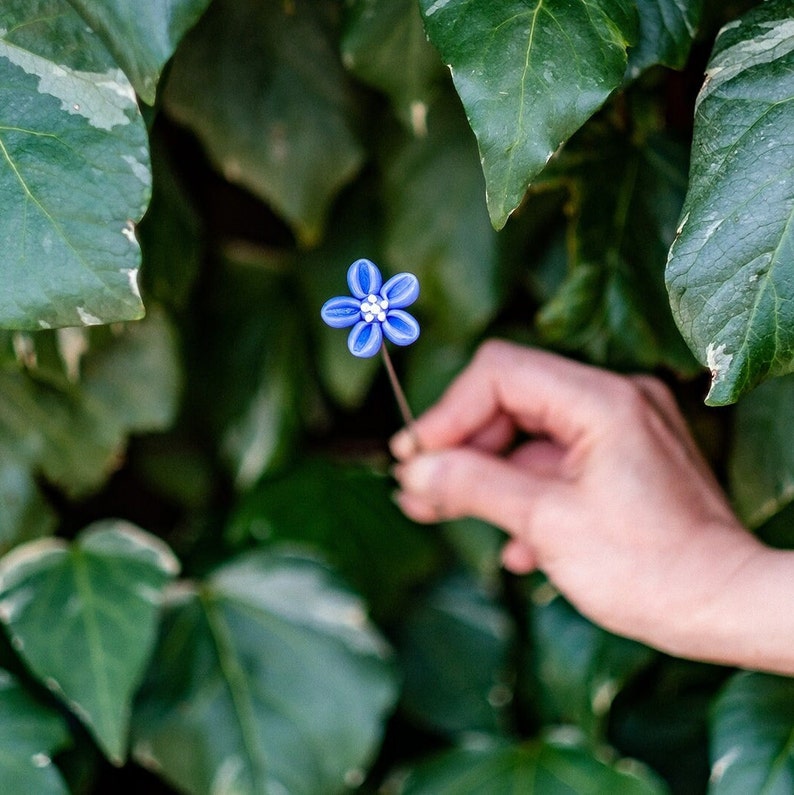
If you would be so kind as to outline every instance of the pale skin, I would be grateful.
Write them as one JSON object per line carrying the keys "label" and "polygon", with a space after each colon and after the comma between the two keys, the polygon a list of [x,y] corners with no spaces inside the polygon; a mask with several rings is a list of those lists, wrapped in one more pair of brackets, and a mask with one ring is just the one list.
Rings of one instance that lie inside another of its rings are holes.
{"label": "pale skin", "polygon": [[[671,393],[662,383],[648,376],[621,376],[537,350],[495,341],[486,343],[437,404],[392,439],[398,504],[411,519],[426,523],[471,515],[500,526],[509,536],[502,555],[504,567],[518,574],[540,569],[580,611],[601,626],[674,655],[794,676],[794,553],[767,548],[740,524],[691,436]],[[516,446],[517,433],[526,439]]]}

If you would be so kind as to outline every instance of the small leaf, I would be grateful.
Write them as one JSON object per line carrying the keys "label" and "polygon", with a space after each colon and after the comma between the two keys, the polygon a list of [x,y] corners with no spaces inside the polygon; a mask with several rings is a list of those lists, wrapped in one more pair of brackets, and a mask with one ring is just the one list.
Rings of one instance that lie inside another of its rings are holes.
{"label": "small leaf", "polygon": [[0,240],[4,241],[0,261],[0,327],[32,329],[97,324],[142,317],[143,310],[137,284],[140,253],[133,229],[148,204],[151,179],[146,132],[131,85],[100,42],[65,0],[13,0],[0,6]]}
{"label": "small leaf", "polygon": [[689,188],[677,237],[671,248],[666,278],[676,322],[698,359],[711,370],[712,382],[706,403],[716,405],[731,403],[766,378],[794,370],[794,183],[788,176],[794,169],[794,149],[791,145],[791,131],[794,127],[794,23],[789,0],[769,0],[723,28],[715,44],[697,104]]}
{"label": "small leaf", "polygon": [[636,8],[627,0],[532,0],[502,0],[486,3],[472,3],[467,0],[420,0],[428,36],[452,71],[453,80],[479,144],[485,178],[488,209],[494,227],[500,229],[521,201],[530,182],[537,176],[555,151],[598,109],[622,80],[627,63],[626,48],[633,40],[636,26]]}
{"label": "small leaf", "polygon": [[142,675],[155,640],[161,590],[178,569],[178,562],[163,542],[122,521],[92,524],[70,545],[58,539],[43,539],[17,548],[0,560],[0,616],[16,650],[36,677],[65,702],[85,724],[106,754],[117,765],[124,760],[132,695]]}
{"label": "small leaf", "polygon": [[454,735],[469,732],[498,732],[506,723],[505,709],[513,699],[509,662],[514,640],[513,628],[508,614],[490,595],[467,578],[457,576],[442,583],[405,619],[398,642],[404,680],[402,706],[410,716],[425,726],[442,733]]}
{"label": "small leaf", "polygon": [[709,791],[710,795],[745,795],[749,793],[785,794],[794,790],[794,736],[791,729],[794,724],[794,679],[747,672],[734,675],[715,704],[712,722],[712,772]]}
{"label": "small leaf", "polygon": [[649,771],[636,764],[627,769],[618,769],[599,760],[585,749],[552,741],[536,741],[519,745],[495,744],[489,747],[451,750],[413,770],[400,791],[401,795],[498,795],[512,793],[542,793],[546,795],[571,795],[575,793],[619,793],[623,795],[661,795],[667,790]]}
{"label": "small leaf", "polygon": [[52,761],[52,754],[68,744],[69,736],[64,720],[54,711],[45,707],[26,692],[13,676],[0,668],[0,791],[7,793],[35,793],[39,795],[67,795],[68,790],[62,777]]}
{"label": "small leaf", "polygon": [[794,374],[770,380],[740,400],[736,410],[732,449],[729,461],[731,489],[739,515],[751,527],[756,527],[777,513],[794,499],[794,431],[791,420],[794,415]]}
{"label": "small leaf", "polygon": [[18,459],[12,444],[7,447],[2,440],[2,429],[0,429],[0,556],[16,545],[49,533],[54,529],[55,515],[39,491],[29,465],[23,458]]}
{"label": "small leaf", "polygon": [[267,202],[290,223],[303,243],[314,244],[320,238],[330,203],[340,188],[350,181],[364,158],[355,130],[354,95],[335,52],[335,30],[329,19],[334,3],[298,0],[288,4],[250,0],[217,0],[186,40],[176,56],[165,92],[166,110],[196,133],[227,179],[240,184]]}
{"label": "small leaf", "polygon": [[172,55],[180,39],[196,22],[209,4],[210,0],[170,0],[166,3],[133,4],[123,0],[67,0],[99,35],[129,78],[136,91],[147,104],[153,105],[162,68]]}
{"label": "small leaf", "polygon": [[139,762],[156,770],[181,790],[200,795],[222,791],[250,795],[279,792],[301,795],[336,792],[364,778],[364,772],[381,740],[384,719],[397,697],[386,646],[366,619],[361,601],[335,583],[327,569],[310,560],[282,555],[254,553],[223,565],[204,585],[175,589],[166,613],[160,645],[136,707],[134,753]]}
{"label": "small leaf", "polygon": [[390,498],[391,487],[389,479],[366,467],[314,459],[305,462],[273,478],[264,479],[245,496],[233,514],[227,530],[228,539],[238,544],[248,540],[261,544],[294,542],[305,545],[329,560],[341,574],[365,596],[377,615],[392,615],[401,610],[408,591],[429,574],[435,564],[433,545],[426,532],[406,519]]}
{"label": "small leaf", "polygon": [[636,45],[629,50],[628,61],[628,76],[633,79],[646,69],[657,64],[679,69],[684,67],[697,31],[703,7],[703,0],[637,0],[637,7],[639,15],[639,37]]}

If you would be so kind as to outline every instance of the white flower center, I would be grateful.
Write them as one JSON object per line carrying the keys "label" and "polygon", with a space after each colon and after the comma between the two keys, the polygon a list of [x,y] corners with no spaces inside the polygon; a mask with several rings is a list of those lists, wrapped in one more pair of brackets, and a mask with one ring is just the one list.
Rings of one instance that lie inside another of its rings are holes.
{"label": "white flower center", "polygon": [[371,293],[360,305],[360,310],[365,321],[369,323],[375,320],[383,323],[386,319],[386,312],[389,306],[388,300],[377,296]]}

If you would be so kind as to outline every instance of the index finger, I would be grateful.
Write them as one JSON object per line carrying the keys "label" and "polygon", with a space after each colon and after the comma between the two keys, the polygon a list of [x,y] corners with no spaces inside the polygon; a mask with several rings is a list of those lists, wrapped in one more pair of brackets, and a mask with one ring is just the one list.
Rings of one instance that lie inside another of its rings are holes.
{"label": "index finger", "polygon": [[[554,354],[501,341],[488,341],[480,348],[470,364],[452,383],[439,401],[414,422],[413,431],[423,450],[430,451],[464,444],[501,413],[512,417],[517,426],[529,433],[546,435],[566,447],[608,422],[615,399],[621,389],[625,389],[625,380],[607,371],[579,363]],[[392,451],[397,458],[406,458],[417,451],[409,435],[403,431],[392,439]]]}

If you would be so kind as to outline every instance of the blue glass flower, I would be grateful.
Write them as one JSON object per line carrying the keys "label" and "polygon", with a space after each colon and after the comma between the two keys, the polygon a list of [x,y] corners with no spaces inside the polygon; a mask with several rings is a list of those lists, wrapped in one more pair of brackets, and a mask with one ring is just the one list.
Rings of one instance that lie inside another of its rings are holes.
{"label": "blue glass flower", "polygon": [[321,308],[321,316],[325,323],[334,328],[344,328],[352,326],[348,339],[348,348],[355,357],[366,358],[376,355],[381,347],[384,336],[396,345],[404,346],[412,343],[418,338],[420,331],[416,319],[403,309],[415,301],[419,294],[419,284],[415,275],[408,273],[397,274],[384,283],[378,267],[368,259],[359,259],[350,266],[347,276],[348,285],[352,296],[340,296],[329,299]]}

